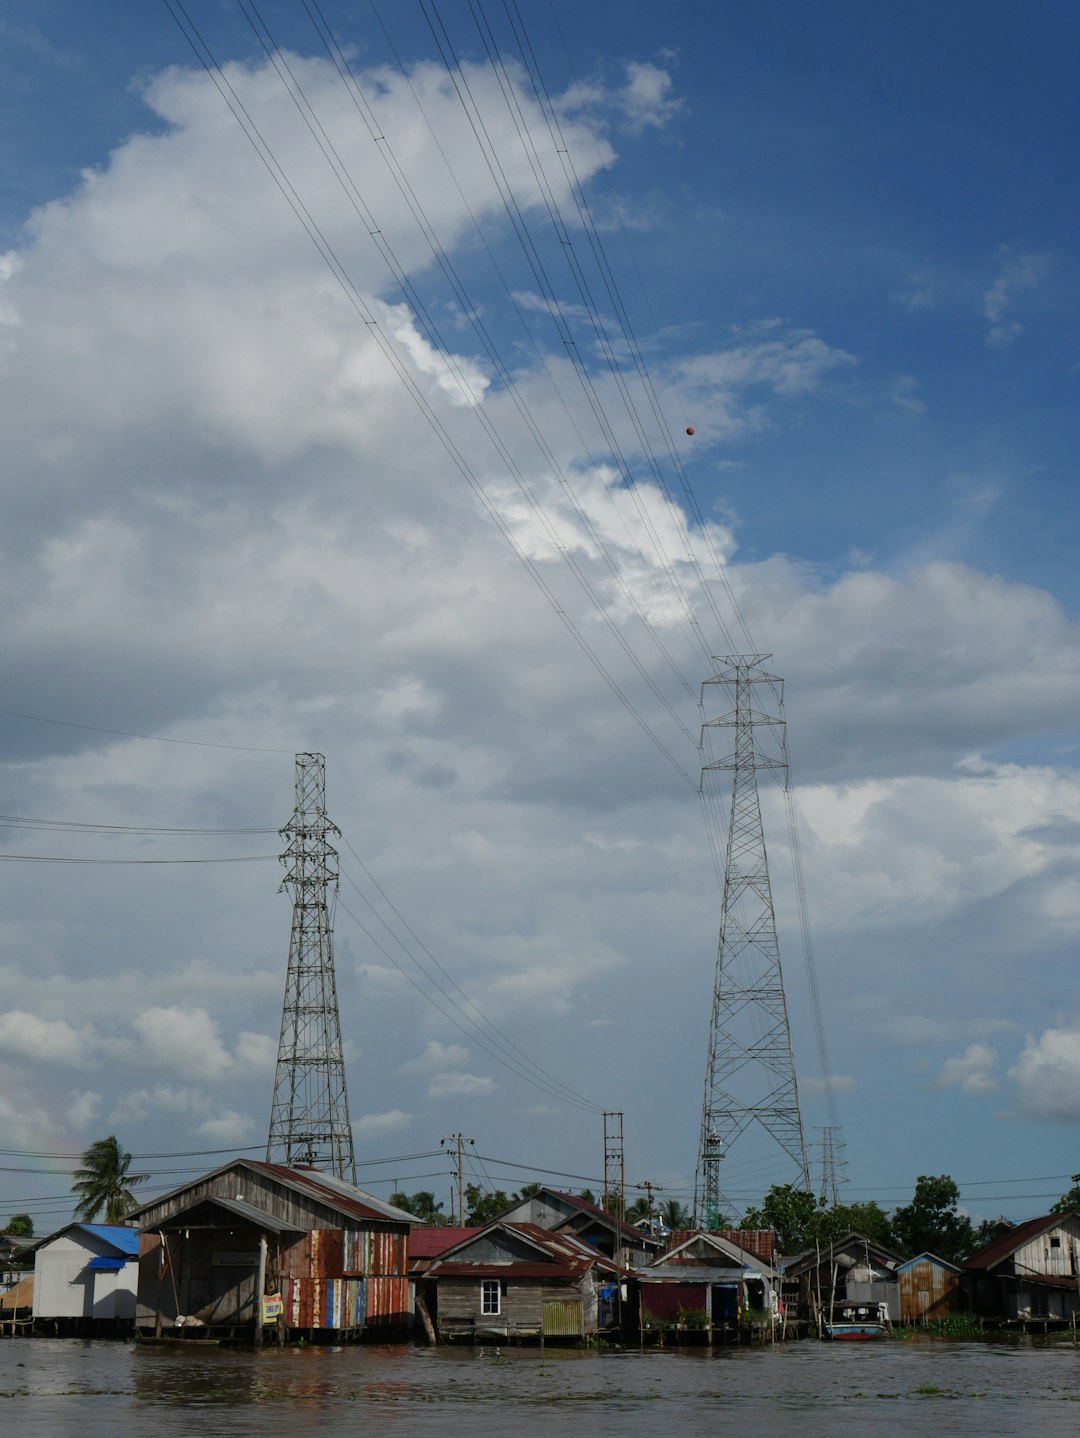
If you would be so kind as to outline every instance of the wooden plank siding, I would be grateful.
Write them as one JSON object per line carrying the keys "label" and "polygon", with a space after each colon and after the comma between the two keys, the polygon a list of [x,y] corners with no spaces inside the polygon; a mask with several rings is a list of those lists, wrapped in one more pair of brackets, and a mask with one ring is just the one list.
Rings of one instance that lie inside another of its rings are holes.
{"label": "wooden plank siding", "polygon": [[899,1285],[899,1318],[902,1323],[917,1323],[937,1320],[960,1310],[960,1273],[956,1268],[938,1261],[927,1254],[900,1266],[897,1273]]}

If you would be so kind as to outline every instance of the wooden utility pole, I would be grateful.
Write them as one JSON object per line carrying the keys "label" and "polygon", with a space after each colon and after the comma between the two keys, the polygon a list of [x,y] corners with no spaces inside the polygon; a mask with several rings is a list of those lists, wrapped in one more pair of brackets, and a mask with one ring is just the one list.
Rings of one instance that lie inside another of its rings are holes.
{"label": "wooden utility pole", "polygon": [[[465,1212],[463,1168],[464,1144],[475,1145],[475,1138],[466,1138],[459,1132],[440,1140],[440,1146],[445,1148],[449,1145],[448,1151],[455,1164],[455,1173],[457,1184],[458,1224],[464,1226]],[[451,1222],[453,1222],[453,1186],[451,1192]]]}

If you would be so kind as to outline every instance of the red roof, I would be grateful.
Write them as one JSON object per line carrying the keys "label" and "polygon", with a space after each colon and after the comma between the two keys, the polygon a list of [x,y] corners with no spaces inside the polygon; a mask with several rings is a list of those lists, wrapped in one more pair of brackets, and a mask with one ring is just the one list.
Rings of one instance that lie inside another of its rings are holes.
{"label": "red roof", "polygon": [[513,1223],[496,1220],[483,1230],[463,1230],[464,1236],[446,1252],[452,1254],[456,1248],[466,1248],[471,1238],[480,1232],[494,1232],[500,1229],[509,1234],[519,1236],[541,1251],[534,1257],[515,1258],[510,1261],[475,1262],[465,1257],[436,1258],[432,1266],[435,1275],[466,1276],[535,1277],[578,1278],[594,1265],[615,1272],[615,1266],[590,1246],[568,1234],[558,1234],[531,1223]]}
{"label": "red roof", "polygon": [[1047,1215],[1018,1224],[964,1261],[963,1268],[970,1270],[988,1270],[1007,1258],[1020,1247],[1049,1229],[1062,1223],[1070,1215],[1061,1213]]}
{"label": "red roof", "polygon": [[582,1212],[602,1221],[607,1226],[619,1230],[624,1237],[632,1238],[639,1243],[657,1243],[656,1239],[599,1206],[573,1194],[551,1189],[547,1191]]}
{"label": "red roof", "polygon": [[456,1227],[444,1224],[444,1226],[415,1228],[410,1231],[408,1238],[409,1259],[428,1259],[438,1257],[449,1249],[473,1236],[481,1231],[480,1227]]}

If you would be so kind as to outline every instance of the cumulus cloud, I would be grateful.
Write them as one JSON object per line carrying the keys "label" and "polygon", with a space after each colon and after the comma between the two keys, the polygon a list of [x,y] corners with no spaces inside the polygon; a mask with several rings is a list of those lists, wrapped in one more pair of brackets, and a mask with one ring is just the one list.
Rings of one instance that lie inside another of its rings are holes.
{"label": "cumulus cloud", "polygon": [[393,1109],[384,1112],[367,1114],[353,1121],[352,1127],[355,1140],[378,1137],[407,1128],[412,1120],[412,1115],[400,1109]]}
{"label": "cumulus cloud", "polygon": [[1021,1113],[1033,1118],[1064,1121],[1070,1123],[1080,1122],[1080,1027],[1047,1028],[1038,1036],[1028,1035],[1022,1054],[1008,1071],[1008,1076],[1016,1086],[1016,1106]]}
{"label": "cumulus cloud", "polygon": [[420,1055],[406,1062],[401,1066],[402,1072],[424,1074],[462,1068],[468,1060],[468,1049],[462,1044],[444,1044],[436,1040],[430,1040]]}
{"label": "cumulus cloud", "polygon": [[428,1096],[432,1099],[439,1099],[449,1097],[462,1098],[491,1093],[495,1088],[495,1081],[490,1077],[471,1074],[463,1072],[447,1072],[435,1076],[428,1085]]}
{"label": "cumulus cloud", "polygon": [[63,1019],[44,1019],[20,1009],[14,1009],[0,1015],[0,1053],[7,1057],[23,1057],[46,1063],[76,1066],[83,1066],[93,1057],[94,1035],[89,1028],[77,1029]]}
{"label": "cumulus cloud", "polygon": [[935,1086],[940,1088],[959,1087],[966,1093],[981,1094],[997,1089],[997,1081],[994,1072],[997,1056],[996,1051],[983,1043],[972,1043],[960,1054],[946,1059],[935,1081]]}
{"label": "cumulus cloud", "polygon": [[190,1008],[151,1006],[135,1017],[132,1026],[144,1045],[140,1059],[146,1065],[170,1070],[179,1078],[204,1079],[211,1082],[223,1078],[231,1066],[231,1059],[221,1039],[217,1024],[205,1009],[197,1007]]}

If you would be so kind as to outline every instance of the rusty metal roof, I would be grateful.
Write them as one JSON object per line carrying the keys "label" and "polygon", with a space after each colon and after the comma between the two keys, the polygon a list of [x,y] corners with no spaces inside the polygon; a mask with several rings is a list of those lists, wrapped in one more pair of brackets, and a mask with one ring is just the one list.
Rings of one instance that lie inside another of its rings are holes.
{"label": "rusty metal roof", "polygon": [[[612,1262],[589,1245],[568,1234],[558,1234],[532,1223],[514,1223],[496,1220],[481,1230],[476,1230],[446,1251],[445,1257],[435,1259],[429,1271],[434,1275],[449,1274],[477,1276],[550,1276],[578,1277],[594,1266],[613,1272],[619,1271]],[[493,1234],[499,1231],[523,1241],[538,1251],[537,1257],[506,1261],[478,1262],[454,1255],[464,1251],[481,1234]]]}
{"label": "rusty metal roof", "polygon": [[988,1270],[1007,1258],[1025,1244],[1051,1228],[1060,1225],[1071,1216],[1075,1219],[1076,1214],[1058,1213],[1040,1217],[1018,1224],[965,1260],[963,1266],[967,1270]]}
{"label": "rusty metal roof", "polygon": [[482,1226],[470,1227],[457,1227],[445,1225],[437,1227],[422,1227],[411,1230],[408,1236],[408,1250],[410,1259],[436,1258],[451,1248],[480,1232]]}

